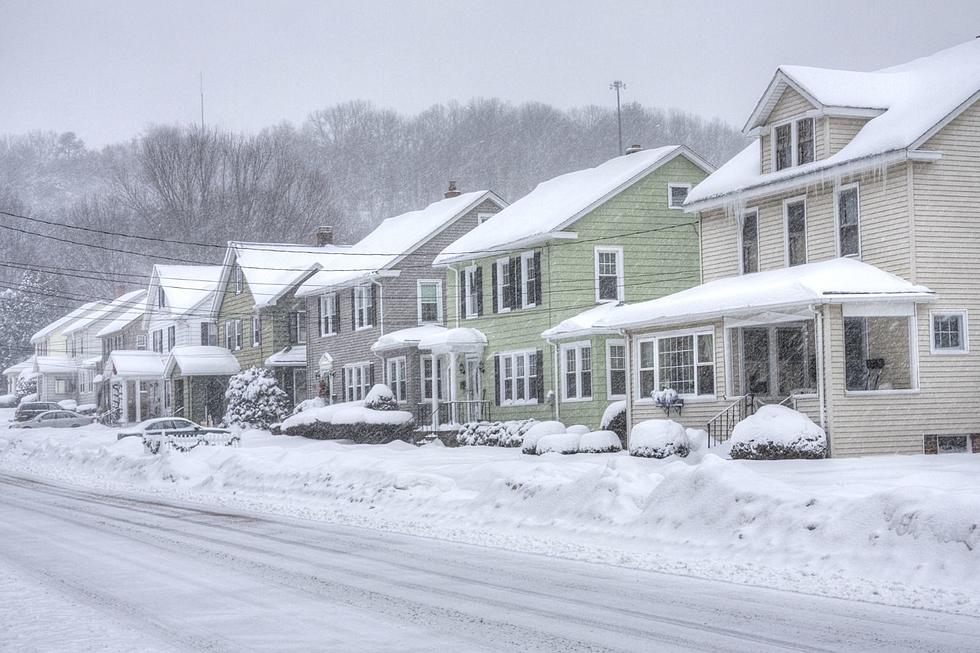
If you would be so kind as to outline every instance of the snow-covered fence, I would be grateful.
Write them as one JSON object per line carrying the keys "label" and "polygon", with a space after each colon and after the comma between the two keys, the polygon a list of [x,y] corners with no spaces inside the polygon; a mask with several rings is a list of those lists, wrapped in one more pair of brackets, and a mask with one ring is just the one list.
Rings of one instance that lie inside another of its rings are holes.
{"label": "snow-covered fence", "polygon": [[186,452],[201,446],[239,446],[241,439],[239,435],[232,433],[199,432],[176,431],[172,432],[165,431],[159,435],[143,435],[144,452],[152,454],[157,454],[163,449],[180,452]]}

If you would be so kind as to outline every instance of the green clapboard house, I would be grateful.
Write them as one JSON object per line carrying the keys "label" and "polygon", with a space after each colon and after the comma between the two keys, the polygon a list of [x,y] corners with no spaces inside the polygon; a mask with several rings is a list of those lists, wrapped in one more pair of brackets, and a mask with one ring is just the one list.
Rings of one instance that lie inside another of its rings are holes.
{"label": "green clapboard house", "polygon": [[[636,149],[593,168],[572,172],[539,184],[533,191],[448,246],[433,262],[447,271],[448,326],[460,335],[447,338],[438,368],[442,399],[451,409],[439,411],[443,416],[488,415],[495,420],[533,418],[550,419],[597,428],[608,405],[626,398],[626,351],[621,335],[592,326],[611,307],[670,294],[699,284],[699,236],[694,218],[681,209],[688,190],[710,174],[712,166],[683,145],[648,150]],[[453,340],[467,344],[455,353]]]}

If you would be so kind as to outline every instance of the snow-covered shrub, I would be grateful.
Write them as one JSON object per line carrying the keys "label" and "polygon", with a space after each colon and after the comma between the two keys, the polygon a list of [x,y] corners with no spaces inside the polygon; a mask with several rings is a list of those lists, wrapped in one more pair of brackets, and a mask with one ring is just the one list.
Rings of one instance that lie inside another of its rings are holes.
{"label": "snow-covered shrub", "polygon": [[490,446],[513,447],[521,446],[526,433],[537,424],[537,420],[529,419],[498,422],[491,422],[483,421],[466,423],[461,426],[456,436],[457,444],[464,446]]}
{"label": "snow-covered shrub", "polygon": [[558,421],[545,421],[534,424],[524,435],[522,441],[522,452],[526,454],[537,454],[537,444],[540,439],[548,435],[564,433],[567,432],[564,424]]}
{"label": "snow-covered shrub", "polygon": [[366,407],[362,401],[328,405],[318,408],[311,408],[288,418],[281,424],[281,430],[284,434],[307,437],[313,439],[337,440],[344,439],[363,444],[384,444],[399,440],[415,444],[415,431],[413,415],[408,411],[386,410],[374,410]]}
{"label": "snow-covered shrub", "polygon": [[591,429],[585,425],[578,424],[567,427],[566,432],[570,433],[574,433],[580,435],[580,436],[590,432]]}
{"label": "snow-covered shrub", "polygon": [[16,394],[5,394],[0,396],[0,408],[7,408],[16,407],[18,402]]}
{"label": "snow-covered shrub", "polygon": [[825,432],[804,414],[781,405],[766,405],[734,426],[731,439],[731,458],[771,460],[803,458],[810,459],[827,457],[827,442]]}
{"label": "snow-covered shrub", "polygon": [[326,403],[323,397],[318,396],[311,399],[305,400],[297,404],[293,409],[292,414],[298,414],[306,411],[324,407]]}
{"label": "snow-covered shrub", "polygon": [[579,442],[582,436],[576,433],[566,433],[555,433],[541,437],[537,442],[536,451],[539,455],[552,452],[563,454],[571,454],[578,453],[579,447]]}
{"label": "snow-covered shrub", "polygon": [[231,377],[225,395],[227,402],[227,410],[223,420],[229,425],[234,426],[267,429],[282,420],[288,413],[288,396],[279,386],[272,372],[264,368],[252,367]]}
{"label": "snow-covered shrub", "polygon": [[608,453],[622,451],[622,446],[618,434],[610,430],[600,430],[591,432],[581,435],[578,448],[579,453]]}
{"label": "snow-covered shrub", "polygon": [[15,385],[15,394],[20,400],[29,395],[36,395],[38,392],[38,384],[36,375],[29,378],[19,378]]}
{"label": "snow-covered shrub", "polygon": [[629,453],[634,456],[657,458],[665,458],[672,455],[687,456],[691,449],[691,443],[686,429],[680,424],[672,420],[648,420],[636,424],[631,431],[629,441]]}
{"label": "snow-covered shrub", "polygon": [[625,448],[627,437],[626,400],[612,402],[604,411],[600,424],[600,429],[612,431],[616,433],[619,437],[621,445]]}
{"label": "snow-covered shrub", "polygon": [[398,403],[389,387],[383,384],[375,384],[365,397],[364,402],[365,407],[372,410],[383,411],[388,411],[399,410]]}

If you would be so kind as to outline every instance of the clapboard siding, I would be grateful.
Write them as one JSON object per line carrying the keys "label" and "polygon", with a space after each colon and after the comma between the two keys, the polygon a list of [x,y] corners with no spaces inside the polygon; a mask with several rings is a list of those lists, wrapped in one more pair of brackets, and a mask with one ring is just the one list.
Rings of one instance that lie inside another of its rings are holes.
{"label": "clapboard siding", "polygon": [[842,118],[834,117],[824,119],[828,148],[826,156],[831,156],[837,153],[852,140],[869,120],[862,118]]}
{"label": "clapboard siding", "polygon": [[701,257],[702,283],[721,278],[737,275],[739,271],[739,259],[738,228],[736,220],[723,209],[714,209],[700,213]]}

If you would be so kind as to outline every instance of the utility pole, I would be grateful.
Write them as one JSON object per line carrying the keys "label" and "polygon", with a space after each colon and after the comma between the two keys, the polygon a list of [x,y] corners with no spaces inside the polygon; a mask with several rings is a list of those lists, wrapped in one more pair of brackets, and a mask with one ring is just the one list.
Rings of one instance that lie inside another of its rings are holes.
{"label": "utility pole", "polygon": [[620,80],[616,80],[609,85],[610,90],[615,90],[616,94],[618,130],[618,155],[622,155],[623,153],[622,127],[621,112],[621,104],[620,95],[621,91],[626,89],[626,84]]}

